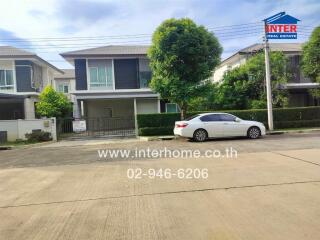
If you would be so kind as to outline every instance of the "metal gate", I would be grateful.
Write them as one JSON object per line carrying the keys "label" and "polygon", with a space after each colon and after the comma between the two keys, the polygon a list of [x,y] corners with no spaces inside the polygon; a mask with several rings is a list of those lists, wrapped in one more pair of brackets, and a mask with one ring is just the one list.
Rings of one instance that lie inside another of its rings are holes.
{"label": "metal gate", "polygon": [[60,139],[64,138],[64,139],[87,138],[91,137],[96,138],[126,136],[135,136],[135,122],[133,118],[123,117],[117,117],[113,118],[83,118],[79,119],[86,122],[86,129],[83,131],[74,132],[73,125],[74,118],[65,118],[57,120],[57,128],[58,138]]}

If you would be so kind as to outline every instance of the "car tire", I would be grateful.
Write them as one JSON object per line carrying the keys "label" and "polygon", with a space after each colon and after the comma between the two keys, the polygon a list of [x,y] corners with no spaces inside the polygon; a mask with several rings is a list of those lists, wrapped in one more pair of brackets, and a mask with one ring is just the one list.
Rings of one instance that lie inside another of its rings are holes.
{"label": "car tire", "polygon": [[261,132],[260,128],[256,127],[250,127],[247,132],[247,134],[248,138],[252,139],[256,139],[260,137],[261,136]]}
{"label": "car tire", "polygon": [[208,134],[206,130],[202,129],[198,129],[194,132],[193,137],[194,141],[199,142],[203,142],[207,140],[208,136]]}

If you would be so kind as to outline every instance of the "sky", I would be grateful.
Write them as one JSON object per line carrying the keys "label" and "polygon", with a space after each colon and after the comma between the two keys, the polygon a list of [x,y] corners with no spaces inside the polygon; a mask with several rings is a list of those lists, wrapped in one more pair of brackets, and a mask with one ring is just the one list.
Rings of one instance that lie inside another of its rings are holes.
{"label": "sky", "polygon": [[[192,19],[198,24],[203,25],[215,34],[223,48],[222,60],[239,50],[252,44],[262,42],[263,29],[262,20],[279,12],[283,11],[301,20],[298,26],[298,37],[297,42],[303,42],[307,40],[313,28],[320,25],[320,0],[314,0],[187,0],[9,0],[5,0],[5,8],[2,8],[0,19],[0,45],[10,45],[34,52],[47,61],[60,68],[73,68],[58,53],[106,45],[121,45],[150,44],[152,34],[157,26],[166,19],[187,17]],[[291,42],[296,40],[286,40]]]}

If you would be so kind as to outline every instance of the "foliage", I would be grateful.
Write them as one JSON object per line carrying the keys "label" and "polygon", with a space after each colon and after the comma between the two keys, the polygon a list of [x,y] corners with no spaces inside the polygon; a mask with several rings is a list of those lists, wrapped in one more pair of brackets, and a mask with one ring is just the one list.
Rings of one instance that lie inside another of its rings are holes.
{"label": "foliage", "polygon": [[222,49],[216,37],[202,26],[198,26],[191,20],[187,18],[181,19],[170,19],[163,22],[155,31],[152,38],[152,44],[149,50],[148,55],[150,59],[150,65],[153,72],[151,83],[150,85],[152,89],[160,94],[162,98],[178,104],[181,110],[181,117],[183,118],[191,100],[196,97],[201,95],[207,88],[207,84],[202,84],[204,80],[208,79],[211,75],[213,70],[219,63]]}
{"label": "foliage", "polygon": [[54,90],[51,86],[47,86],[40,95],[39,97],[40,101],[36,104],[36,109],[37,113],[41,116],[50,117],[64,117],[68,115],[72,112],[72,105],[71,103],[63,93],[59,93]]}
{"label": "foliage", "polygon": [[166,127],[152,127],[140,128],[139,131],[139,135],[142,136],[157,136],[163,135],[161,136],[169,135],[173,135],[173,128],[172,126]]}
{"label": "foliage", "polygon": [[25,134],[25,138],[26,137],[28,142],[39,142],[48,141],[52,140],[51,135],[51,133],[49,132],[40,131],[36,131],[34,132]]}
{"label": "foliage", "polygon": [[[264,57],[264,53],[259,53],[249,59],[246,63],[227,72],[226,72],[220,85],[218,86],[216,95],[215,104],[216,108],[221,109],[248,109],[265,108],[266,106],[265,68]],[[273,101],[273,107],[286,107],[288,103],[287,91],[282,88],[283,84],[287,83],[290,76],[290,72],[288,69],[288,58],[281,52],[271,52],[270,55],[271,77]]]}
{"label": "foliage", "polygon": [[[302,68],[304,75],[308,77],[314,82],[320,83],[320,25],[313,30],[313,31],[308,41],[303,47]],[[318,89],[314,89],[310,91],[311,95],[312,95],[317,98],[320,98],[320,90]]]}

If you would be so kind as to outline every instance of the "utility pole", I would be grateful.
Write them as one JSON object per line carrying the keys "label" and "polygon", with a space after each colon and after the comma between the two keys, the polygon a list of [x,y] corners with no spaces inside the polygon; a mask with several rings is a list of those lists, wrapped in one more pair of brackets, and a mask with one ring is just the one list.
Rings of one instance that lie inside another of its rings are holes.
{"label": "utility pole", "polygon": [[269,130],[272,131],[274,130],[273,121],[272,99],[271,77],[270,72],[270,68],[269,49],[269,45],[267,35],[267,23],[265,20],[264,25],[265,29],[264,30],[265,33],[264,38],[264,44],[265,56],[265,60],[266,80],[266,84],[267,102],[268,122]]}

